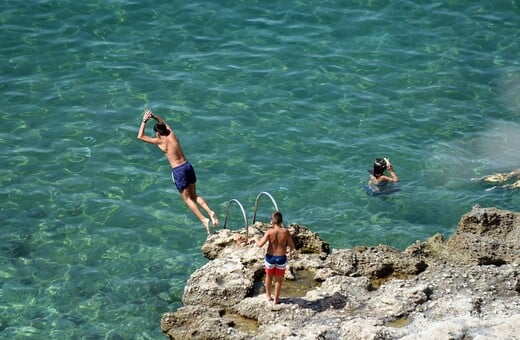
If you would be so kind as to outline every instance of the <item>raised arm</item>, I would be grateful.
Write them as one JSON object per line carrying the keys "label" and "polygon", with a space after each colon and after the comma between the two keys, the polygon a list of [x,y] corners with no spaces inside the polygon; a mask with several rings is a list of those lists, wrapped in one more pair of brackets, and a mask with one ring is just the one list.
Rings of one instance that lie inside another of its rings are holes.
{"label": "raised arm", "polygon": [[391,176],[391,180],[389,181],[394,182],[398,182],[399,180],[399,179],[393,168],[394,167],[390,164],[388,165],[388,169],[389,171]]}
{"label": "raised arm", "polygon": [[146,110],[143,116],[137,136],[138,139],[148,143],[155,144],[157,144],[157,138],[150,137],[145,134],[145,130],[146,124],[149,119],[154,116],[151,110]]}

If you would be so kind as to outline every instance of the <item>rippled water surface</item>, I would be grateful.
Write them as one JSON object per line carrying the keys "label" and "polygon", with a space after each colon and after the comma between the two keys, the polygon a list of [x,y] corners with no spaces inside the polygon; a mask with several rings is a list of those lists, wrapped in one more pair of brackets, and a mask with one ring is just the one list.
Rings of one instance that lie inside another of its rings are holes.
{"label": "rippled water surface", "polygon": [[[0,337],[14,339],[37,338],[162,339],[159,324],[162,313],[181,307],[182,290],[190,274],[206,262],[200,251],[206,233],[181,200],[170,179],[168,163],[158,149],[135,139],[144,108],[151,108],[173,126],[198,174],[198,191],[223,218],[229,200],[241,201],[251,221],[256,195],[265,190],[275,197],[286,223],[298,222],[318,233],[335,248],[384,243],[400,249],[439,232],[449,237],[461,216],[476,204],[516,210],[520,207],[519,191],[493,189],[470,178],[520,167],[520,1],[514,1],[322,1],[12,1],[0,0],[0,149]],[[364,190],[373,158],[389,156],[401,180],[398,193],[372,198]],[[235,229],[244,226],[240,210],[233,207],[227,225]],[[273,207],[262,198],[256,219],[267,220]]]}

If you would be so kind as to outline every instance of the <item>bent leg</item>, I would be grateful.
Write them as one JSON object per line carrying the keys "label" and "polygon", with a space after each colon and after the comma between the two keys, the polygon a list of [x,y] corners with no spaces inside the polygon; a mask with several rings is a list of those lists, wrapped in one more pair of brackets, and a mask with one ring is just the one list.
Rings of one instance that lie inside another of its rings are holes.
{"label": "bent leg", "polygon": [[187,188],[186,188],[180,193],[183,199],[186,204],[199,219],[205,228],[209,235],[210,232],[209,225],[210,219],[206,218],[200,211],[197,204],[197,198],[195,192],[195,188],[194,184],[189,184]]}
{"label": "bent leg", "polygon": [[216,213],[212,210],[209,207],[207,203],[203,197],[198,195],[196,192],[196,186],[193,182],[191,185],[190,183],[187,189],[192,190],[192,194],[191,195],[196,198],[196,203],[203,209],[207,212],[211,219],[213,227],[217,227],[219,222]]}

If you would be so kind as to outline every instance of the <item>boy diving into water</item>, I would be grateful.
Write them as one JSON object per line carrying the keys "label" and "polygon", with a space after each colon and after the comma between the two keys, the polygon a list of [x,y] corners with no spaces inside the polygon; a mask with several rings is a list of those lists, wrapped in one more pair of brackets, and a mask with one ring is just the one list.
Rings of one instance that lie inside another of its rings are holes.
{"label": "boy diving into water", "polygon": [[[194,169],[185,156],[182,149],[179,141],[171,128],[163,119],[156,115],[150,110],[145,111],[137,136],[138,139],[147,143],[154,144],[163,151],[171,166],[172,170],[172,175],[177,189],[186,204],[199,219],[205,228],[208,234],[210,234],[210,230],[209,226],[210,222],[216,228],[219,222],[216,213],[210,209],[205,200],[196,193],[196,175]],[[153,129],[156,133],[156,137],[150,137],[145,134],[146,123],[151,117],[157,121]],[[209,218],[205,217],[199,209],[199,205],[209,216]]]}

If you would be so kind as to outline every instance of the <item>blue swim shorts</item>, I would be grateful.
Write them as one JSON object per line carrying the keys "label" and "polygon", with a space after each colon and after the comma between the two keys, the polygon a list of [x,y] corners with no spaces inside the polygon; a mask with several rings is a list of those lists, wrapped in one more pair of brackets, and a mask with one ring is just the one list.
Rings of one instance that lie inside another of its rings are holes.
{"label": "blue swim shorts", "polygon": [[187,188],[189,184],[196,183],[196,176],[195,171],[192,165],[187,161],[186,162],[172,169],[172,178],[178,191],[182,193],[183,190]]}
{"label": "blue swim shorts", "polygon": [[266,275],[271,276],[284,276],[286,268],[287,258],[287,256],[283,255],[282,256],[278,256],[267,254],[266,253],[264,262],[265,266],[265,269]]}

